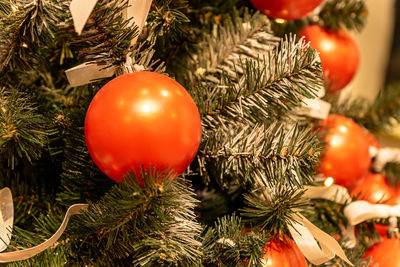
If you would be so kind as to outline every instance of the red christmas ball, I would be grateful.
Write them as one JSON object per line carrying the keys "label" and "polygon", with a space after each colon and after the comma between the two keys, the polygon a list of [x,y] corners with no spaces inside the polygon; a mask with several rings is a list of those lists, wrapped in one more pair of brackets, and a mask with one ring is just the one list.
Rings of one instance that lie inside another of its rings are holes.
{"label": "red christmas ball", "polygon": [[307,15],[323,2],[323,0],[250,0],[254,6],[263,13],[271,17],[276,18],[280,18],[288,20],[298,19],[303,17]]}
{"label": "red christmas ball", "polygon": [[94,97],[87,111],[85,123],[85,135],[87,147],[92,158],[98,167],[108,176],[112,179],[119,182],[128,171],[133,171],[138,177],[141,168],[154,167],[158,170],[171,169],[176,177],[186,169],[196,155],[201,136],[201,125],[199,112],[192,98],[182,86],[169,77],[156,73],[143,71],[120,76],[107,83]]}
{"label": "red christmas ball", "polygon": [[307,267],[307,263],[302,253],[294,242],[293,240],[281,234],[277,240],[271,240],[269,244],[264,247],[264,251],[265,253],[262,260],[263,266],[274,267],[288,267],[292,266],[301,267]]}
{"label": "red christmas ball", "polygon": [[357,200],[365,200],[370,202],[374,204],[377,203],[394,204],[395,197],[395,193],[393,188],[389,185],[384,176],[380,174],[369,173],[357,182],[354,188],[351,192],[351,197],[358,196]]}
{"label": "red christmas ball", "polygon": [[370,248],[367,251],[364,258],[368,258],[371,257],[372,263],[370,266],[389,267],[400,267],[400,239],[396,238],[383,238],[380,243],[375,244]]}
{"label": "red christmas ball", "polygon": [[301,36],[305,36],[305,40],[310,42],[310,45],[320,53],[320,56],[322,67],[327,78],[326,82],[328,85],[330,92],[336,92],[344,88],[353,78],[358,68],[360,55],[358,47],[355,41],[345,32],[341,30],[337,31],[329,30],[323,27],[316,25],[312,25],[303,29],[299,34]]}
{"label": "red christmas ball", "polygon": [[340,115],[331,114],[322,124],[326,131],[325,141],[326,143],[325,151],[321,158],[319,170],[325,177],[332,177],[336,184],[342,185],[349,188],[367,173],[370,165],[371,159],[369,152],[369,145],[361,128],[355,122],[350,119]]}

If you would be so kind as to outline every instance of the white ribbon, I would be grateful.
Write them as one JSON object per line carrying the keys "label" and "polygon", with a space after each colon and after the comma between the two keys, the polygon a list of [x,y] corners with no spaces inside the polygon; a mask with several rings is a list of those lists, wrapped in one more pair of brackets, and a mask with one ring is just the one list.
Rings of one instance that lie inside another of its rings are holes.
{"label": "white ribbon", "polygon": [[[110,77],[114,75],[116,68],[97,65],[95,61],[90,61],[67,70],[66,71],[66,75],[71,86],[79,86],[93,82],[95,80]],[[150,8],[152,0],[128,0],[128,7],[124,10],[123,15],[126,20],[130,19],[129,26],[136,25],[138,28],[138,34],[140,34],[142,30]],[[83,32],[84,27],[98,0],[72,0],[70,4],[70,9],[74,24],[75,30],[79,35]],[[138,36],[132,40],[131,45],[136,43]]]}
{"label": "white ribbon", "polygon": [[10,244],[11,236],[13,225],[14,214],[13,203],[12,195],[10,189],[6,187],[0,190],[0,251],[4,251],[8,246]]}
{"label": "white ribbon", "polygon": [[[72,215],[81,214],[82,210],[86,210],[89,206],[86,204],[76,204],[69,207],[67,211],[63,221],[56,233],[44,242],[38,245],[31,248],[26,249],[17,251],[0,253],[0,263],[5,263],[18,261],[27,259],[32,257],[45,250],[55,243],[61,236],[64,232],[67,226],[69,220]],[[0,252],[6,250],[10,244],[14,213],[12,196],[11,192],[9,188],[4,188],[0,190],[0,234],[1,242],[4,242],[0,246]]]}
{"label": "white ribbon", "polygon": [[387,148],[382,148],[378,150],[374,164],[373,169],[379,172],[385,167],[385,165],[389,162],[393,162],[400,163],[400,150],[399,148],[385,147]]}
{"label": "white ribbon", "polygon": [[[288,227],[291,234],[295,242],[305,257],[313,264],[318,265],[326,262],[337,256],[352,266],[352,264],[346,256],[343,250],[336,240],[331,236],[327,234],[314,225],[301,214],[294,214],[293,219],[296,221]],[[304,194],[302,196],[303,199],[308,199],[321,198],[334,201],[341,203],[346,203],[350,198],[350,197],[346,189],[340,186],[333,185],[329,187],[306,186]]]}
{"label": "white ribbon", "polygon": [[350,265],[353,266],[353,265],[350,261],[345,254],[343,250],[336,240],[331,236],[327,234],[314,225],[301,214],[295,214],[293,218],[297,221],[289,226],[289,230],[295,242],[305,257],[313,264],[318,265],[326,262],[332,259],[336,255]]}
{"label": "white ribbon", "polygon": [[400,217],[400,204],[395,206],[386,205],[382,204],[372,204],[363,200],[355,201],[351,203],[344,209],[344,213],[348,220],[351,225],[356,225],[367,220],[375,218],[383,218],[396,217]]}
{"label": "white ribbon", "polygon": [[302,197],[308,199],[319,199],[317,198],[333,201],[337,203],[342,205],[351,200],[350,194],[349,194],[347,189],[345,187],[337,185],[332,185],[330,186],[305,186],[306,191],[304,193]]}

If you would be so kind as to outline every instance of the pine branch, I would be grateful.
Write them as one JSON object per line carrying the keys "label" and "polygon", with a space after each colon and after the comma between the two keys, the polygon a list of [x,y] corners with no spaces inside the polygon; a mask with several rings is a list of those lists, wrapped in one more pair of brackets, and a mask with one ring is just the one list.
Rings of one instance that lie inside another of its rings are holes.
{"label": "pine branch", "polygon": [[229,180],[232,180],[243,185],[247,183],[272,186],[277,184],[284,183],[296,187],[300,187],[304,184],[308,184],[313,180],[314,168],[318,163],[320,151],[321,147],[316,134],[312,132],[310,128],[303,128],[295,126],[287,130],[279,122],[267,127],[263,125],[250,126],[246,126],[239,124],[235,126],[229,125],[222,127],[216,132],[207,133],[203,138],[204,142],[200,145],[199,154],[200,165],[206,173],[218,181],[221,186],[226,186]]}
{"label": "pine branch", "polygon": [[231,266],[261,266],[261,260],[263,253],[263,249],[267,242],[267,238],[266,234],[261,232],[247,231],[241,221],[240,217],[234,215],[221,218],[211,227],[206,230],[203,235],[204,259],[204,266],[222,266],[226,267]]}
{"label": "pine branch", "polygon": [[[365,252],[368,249],[364,246],[360,245],[350,249],[348,247],[347,249],[345,244],[346,240],[342,239],[338,241],[343,249],[346,255],[353,264],[356,267],[365,267],[370,266],[371,262],[370,263],[370,259],[363,259]],[[332,260],[317,266],[331,267],[349,267],[350,265],[345,262],[338,257],[334,257]],[[312,266],[316,266],[317,265],[310,265]]]}
{"label": "pine branch", "polygon": [[165,43],[176,41],[180,35],[184,32],[184,28],[190,21],[188,17],[182,12],[188,8],[188,0],[173,0],[157,0],[152,2],[153,7],[150,13],[149,11],[147,30],[149,35],[147,39],[154,41],[159,37],[163,38],[156,41],[160,42]]}
{"label": "pine branch", "polygon": [[[56,24],[60,21],[59,14],[62,10],[52,1],[41,0],[33,1],[22,0],[24,1],[13,1],[11,5],[11,11],[0,18],[0,43],[0,73],[11,61],[14,66],[20,64],[30,66],[31,62],[27,61],[27,55],[33,53],[41,46],[49,45],[56,29]],[[7,3],[1,3],[4,5]]]}
{"label": "pine branch", "polygon": [[221,116],[229,120],[243,119],[251,123],[270,120],[278,118],[284,113],[299,105],[303,98],[314,98],[316,92],[322,84],[322,80],[320,63],[316,52],[302,41],[296,42],[292,36],[281,42],[281,46],[276,48],[261,59],[255,60],[241,61],[239,56],[238,64],[230,67],[235,70],[234,76],[225,72],[221,83],[217,86],[199,88],[200,95],[194,95],[199,104],[199,108],[204,117],[203,122],[205,127],[211,129],[218,127],[213,120]]}
{"label": "pine branch", "polygon": [[[134,266],[171,266],[177,264],[183,266],[187,266],[198,261],[201,256],[199,237],[201,227],[196,223],[193,209],[197,202],[193,197],[194,195],[187,182],[180,178],[168,182],[168,175],[162,174],[156,174],[153,169],[150,173],[142,173],[142,178],[145,182],[144,187],[140,187],[133,175],[128,175],[125,181],[115,186],[97,203],[92,205],[79,223],[79,229],[74,229],[85,237],[83,237],[85,247],[91,251],[92,256],[84,261],[96,258],[96,262],[116,262],[124,259],[132,262]],[[93,258],[95,252],[98,256]]]}
{"label": "pine branch", "polygon": [[292,215],[305,210],[309,204],[301,200],[302,192],[283,185],[277,185],[272,188],[261,188],[245,196],[248,205],[242,209],[241,215],[246,218],[246,222],[250,223],[254,226],[259,227],[261,231],[265,229],[268,231],[274,236],[281,234],[290,235],[288,228],[291,225],[296,222]]}
{"label": "pine branch", "polygon": [[30,162],[34,159],[38,159],[48,142],[47,136],[49,128],[45,119],[42,115],[38,113],[37,107],[32,104],[27,96],[14,90],[7,90],[3,88],[0,92],[0,154],[8,159],[8,164],[13,170],[19,159],[24,158]]}
{"label": "pine branch", "polygon": [[330,0],[325,2],[319,14],[319,18],[326,27],[333,29],[345,28],[351,30],[361,31],[365,23],[368,12],[365,4],[364,0]]}

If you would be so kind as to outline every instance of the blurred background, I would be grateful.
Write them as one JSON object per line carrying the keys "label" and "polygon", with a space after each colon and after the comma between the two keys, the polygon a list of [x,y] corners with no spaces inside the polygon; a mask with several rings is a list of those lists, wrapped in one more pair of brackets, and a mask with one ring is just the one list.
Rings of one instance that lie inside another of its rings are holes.
{"label": "blurred background", "polygon": [[[344,98],[351,97],[352,99],[363,98],[371,102],[385,85],[395,82],[400,82],[400,1],[390,0],[384,0],[380,1],[374,0],[366,0],[369,12],[367,22],[363,31],[358,33],[354,32],[352,33],[358,44],[360,49],[360,66],[354,79],[342,93]],[[393,146],[400,147],[400,125],[398,125],[388,134],[380,134],[378,138],[382,146]]]}

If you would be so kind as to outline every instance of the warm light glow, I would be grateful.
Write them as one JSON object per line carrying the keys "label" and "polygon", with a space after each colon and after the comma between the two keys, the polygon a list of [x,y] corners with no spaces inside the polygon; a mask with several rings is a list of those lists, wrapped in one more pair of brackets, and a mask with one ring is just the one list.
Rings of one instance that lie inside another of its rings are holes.
{"label": "warm light glow", "polygon": [[142,89],[144,90],[141,90],[141,94],[144,95],[146,95],[150,92],[146,89]]}
{"label": "warm light glow", "polygon": [[168,97],[169,94],[168,91],[164,90],[161,90],[161,95],[166,96],[164,97]]}
{"label": "warm light glow", "polygon": [[285,23],[287,21],[284,19],[280,18],[276,18],[275,21],[276,23],[281,24]]}
{"label": "warm light glow", "polygon": [[386,197],[384,192],[376,192],[372,194],[372,200],[373,198],[374,202],[378,202],[376,203],[384,201]]}
{"label": "warm light glow", "polygon": [[334,46],[334,43],[328,40],[323,40],[321,43],[322,50],[326,51],[330,51],[333,50]]}
{"label": "warm light glow", "polygon": [[138,109],[139,109],[139,113],[140,112],[144,115],[148,115],[152,113],[154,113],[158,111],[158,107],[157,103],[151,100],[145,100],[141,102],[140,102],[133,108]]}
{"label": "warm light glow", "polygon": [[339,126],[338,130],[340,131],[338,132],[345,133],[346,133],[348,129],[346,128],[348,127],[343,126]]}
{"label": "warm light glow", "polygon": [[11,4],[11,7],[14,12],[17,11],[17,7],[15,5]]}
{"label": "warm light glow", "polygon": [[329,141],[330,145],[334,147],[335,146],[339,146],[342,142],[342,138],[339,136],[333,136],[330,141],[330,143]]}
{"label": "warm light glow", "polygon": [[28,48],[28,45],[26,43],[22,43],[22,47],[27,48]]}
{"label": "warm light glow", "polygon": [[327,187],[331,186],[334,182],[334,179],[331,177],[327,177],[324,182],[324,185]]}

